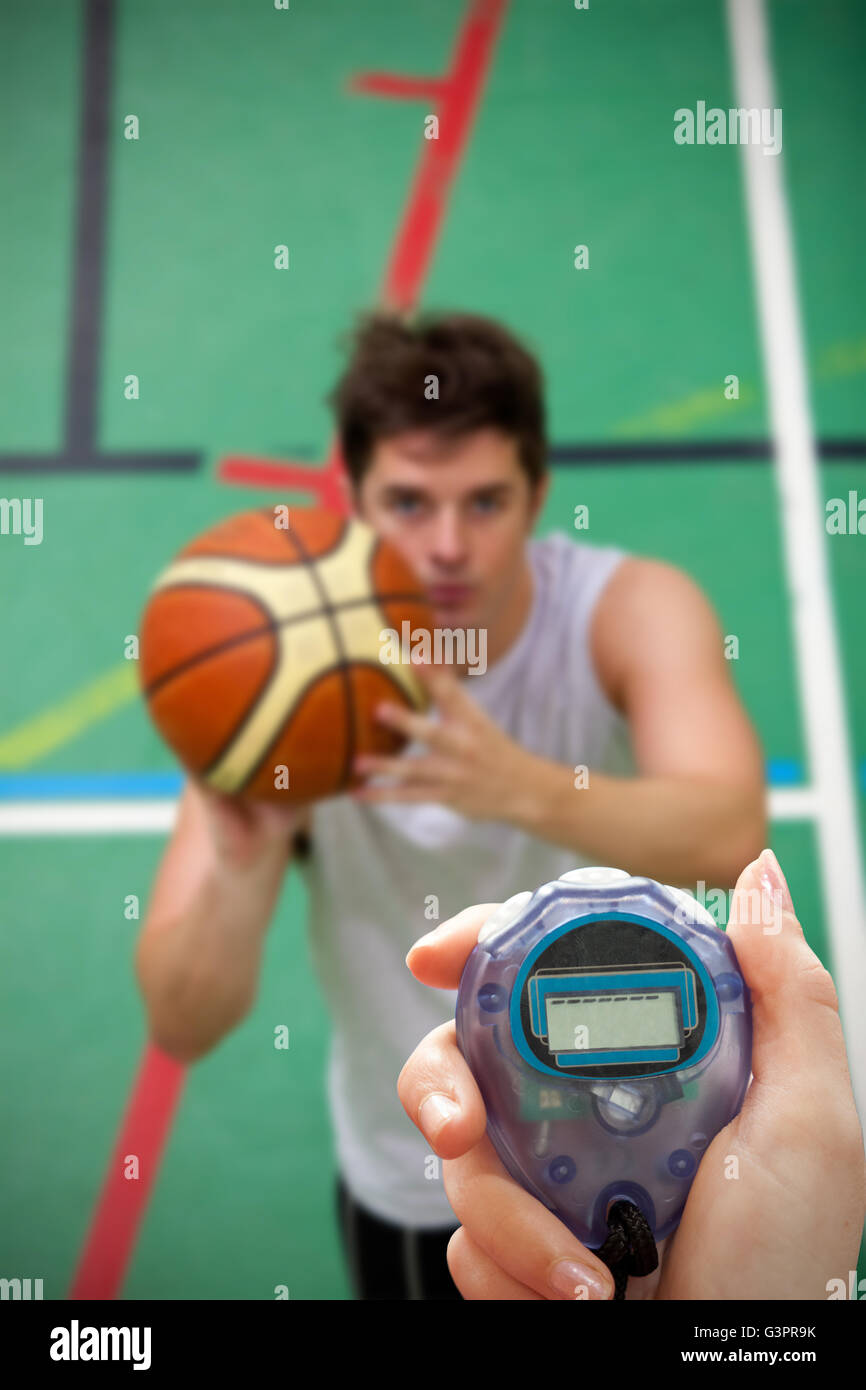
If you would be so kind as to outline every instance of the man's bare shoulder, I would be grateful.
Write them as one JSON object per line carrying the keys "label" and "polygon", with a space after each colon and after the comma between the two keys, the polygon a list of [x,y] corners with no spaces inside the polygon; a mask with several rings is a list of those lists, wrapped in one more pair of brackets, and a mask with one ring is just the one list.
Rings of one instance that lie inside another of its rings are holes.
{"label": "man's bare shoulder", "polygon": [[624,687],[629,673],[637,663],[665,657],[672,645],[687,646],[694,658],[711,646],[720,653],[718,622],[712,605],[696,581],[684,571],[665,561],[639,556],[628,556],[616,569],[600,595],[593,614],[590,636],[591,653],[600,682],[608,697],[617,708],[624,709]]}

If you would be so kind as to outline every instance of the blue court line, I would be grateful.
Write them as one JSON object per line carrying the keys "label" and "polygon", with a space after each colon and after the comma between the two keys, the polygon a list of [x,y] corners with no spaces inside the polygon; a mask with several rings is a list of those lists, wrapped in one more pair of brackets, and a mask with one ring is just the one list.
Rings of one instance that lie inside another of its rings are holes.
{"label": "blue court line", "polygon": [[81,799],[171,797],[181,794],[184,777],[176,771],[154,772],[59,773],[0,774],[0,799]]}
{"label": "blue court line", "polygon": [[773,787],[800,785],[804,783],[804,766],[799,760],[791,758],[769,759],[766,765],[766,775],[768,784]]}
{"label": "blue court line", "polygon": [[[119,799],[125,798],[174,797],[180,794],[184,781],[183,775],[175,771],[67,773],[26,773],[0,774],[0,800]],[[767,764],[767,781],[770,788],[802,785],[804,780],[804,766],[798,759],[770,759]],[[866,758],[859,764],[859,789],[866,794]]]}

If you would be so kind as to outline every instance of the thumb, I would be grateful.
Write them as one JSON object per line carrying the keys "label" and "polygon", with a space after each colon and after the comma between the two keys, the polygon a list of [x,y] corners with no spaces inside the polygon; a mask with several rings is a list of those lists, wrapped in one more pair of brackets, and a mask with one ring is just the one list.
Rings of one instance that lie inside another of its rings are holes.
{"label": "thumb", "polygon": [[741,873],[735,889],[727,931],[752,998],[753,1035],[751,1104],[759,1100],[764,1084],[805,1097],[808,1090],[851,1085],[834,981],[809,944],[794,910],[786,881],[773,852],[767,849]]}

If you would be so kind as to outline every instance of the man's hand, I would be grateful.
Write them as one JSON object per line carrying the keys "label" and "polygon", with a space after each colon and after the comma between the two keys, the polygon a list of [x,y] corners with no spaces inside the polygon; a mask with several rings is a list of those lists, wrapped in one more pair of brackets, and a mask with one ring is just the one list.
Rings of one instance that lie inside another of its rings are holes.
{"label": "man's hand", "polygon": [[441,716],[440,720],[387,702],[377,708],[377,717],[388,726],[428,745],[428,755],[391,757],[359,755],[353,764],[357,772],[392,776],[398,780],[393,787],[360,787],[351,794],[359,801],[437,802],[451,807],[470,819],[514,819],[521,794],[532,775],[537,760],[506,735],[466,691],[453,670],[412,662]]}
{"label": "man's hand", "polygon": [[282,805],[263,802],[251,802],[215,791],[198,779],[193,779],[200,794],[206,822],[219,860],[235,868],[248,868],[270,852],[284,853],[288,857],[288,848],[294,831],[308,824],[309,808],[304,805]]}

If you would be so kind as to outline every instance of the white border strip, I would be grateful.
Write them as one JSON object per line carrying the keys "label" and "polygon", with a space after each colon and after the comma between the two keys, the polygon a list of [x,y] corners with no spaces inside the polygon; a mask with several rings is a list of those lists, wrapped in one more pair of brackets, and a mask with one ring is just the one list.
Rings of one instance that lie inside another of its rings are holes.
{"label": "white border strip", "polygon": [[[827,540],[807,384],[806,365],[789,216],[783,180],[783,154],[765,154],[758,143],[741,145],[752,255],[764,363],[777,456],[776,474],[781,504],[781,522],[808,759],[813,779],[819,852],[834,974],[861,1123],[866,1116],[866,899],[846,713],[826,551]],[[738,107],[772,110],[776,107],[764,0],[726,0]]]}

